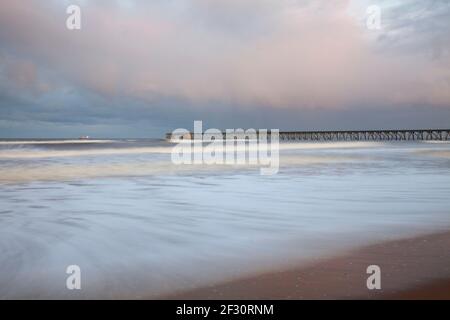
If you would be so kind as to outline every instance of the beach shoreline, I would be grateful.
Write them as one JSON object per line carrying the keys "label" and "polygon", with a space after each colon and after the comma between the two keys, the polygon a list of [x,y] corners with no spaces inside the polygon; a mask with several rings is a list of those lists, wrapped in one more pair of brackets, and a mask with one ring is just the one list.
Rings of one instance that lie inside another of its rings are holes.
{"label": "beach shoreline", "polygon": [[[450,231],[446,231],[417,237],[385,242],[367,246],[335,257],[321,259],[307,266],[301,266],[247,277],[192,290],[161,296],[161,299],[274,299],[428,299],[450,299],[450,241]],[[368,265],[378,265],[381,270],[381,290],[368,290],[366,284],[367,278],[371,275],[366,273]]]}

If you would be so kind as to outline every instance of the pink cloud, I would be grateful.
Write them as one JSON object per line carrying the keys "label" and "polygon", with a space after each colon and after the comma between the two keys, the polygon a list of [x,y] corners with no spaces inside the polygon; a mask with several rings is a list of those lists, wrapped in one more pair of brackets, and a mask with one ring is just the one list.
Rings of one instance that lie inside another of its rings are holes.
{"label": "pink cloud", "polygon": [[[172,96],[197,102],[224,101],[245,105],[261,104],[266,106],[296,108],[340,108],[363,105],[400,105],[423,104],[450,106],[449,57],[436,61],[415,52],[396,52],[375,50],[376,46],[366,37],[369,31],[356,24],[346,11],[347,1],[329,2],[307,2],[301,6],[283,4],[274,7],[270,0],[263,3],[277,10],[264,12],[272,15],[263,28],[247,37],[241,37],[238,29],[225,32],[196,23],[195,18],[187,13],[200,3],[206,11],[225,5],[230,14],[250,14],[251,7],[257,5],[255,1],[232,2],[197,0],[179,14],[171,15],[144,6],[142,11],[126,11],[112,5],[104,6],[86,5],[83,9],[83,27],[81,31],[68,31],[64,26],[63,6],[41,9],[38,2],[25,5],[18,1],[8,1],[0,11],[1,39],[34,63],[45,66],[72,84],[86,87],[107,96],[124,95],[151,100],[156,96]],[[22,70],[23,79],[31,78],[31,70]]]}

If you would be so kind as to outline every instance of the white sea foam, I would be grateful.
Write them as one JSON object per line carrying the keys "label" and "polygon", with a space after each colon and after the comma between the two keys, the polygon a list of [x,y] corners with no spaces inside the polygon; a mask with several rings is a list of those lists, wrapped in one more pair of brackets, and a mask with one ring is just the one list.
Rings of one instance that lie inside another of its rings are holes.
{"label": "white sea foam", "polygon": [[171,148],[167,147],[138,147],[134,148],[108,148],[88,150],[89,149],[81,150],[38,150],[30,148],[31,149],[18,149],[0,150],[0,158],[9,159],[23,159],[63,157],[97,156],[114,155],[130,155],[154,153],[159,153],[168,154],[171,152]]}
{"label": "white sea foam", "polygon": [[[149,154],[153,153],[160,154],[171,154],[173,145],[166,146],[137,147],[117,148],[104,148],[77,150],[54,150],[30,148],[24,148],[6,149],[0,150],[0,159],[25,159],[42,158],[65,157],[95,156],[116,155],[128,155]],[[317,143],[281,143],[278,150],[304,150],[327,149],[346,149],[369,148],[376,148],[382,144],[375,142],[321,142]],[[257,145],[247,145],[238,144],[234,150],[238,152],[241,151],[255,151],[259,150]],[[220,145],[215,149],[219,152],[226,152],[225,145]],[[186,153],[194,153],[194,149],[190,150],[186,149]]]}
{"label": "white sea foam", "polygon": [[18,140],[0,141],[0,145],[27,145],[31,144],[35,145],[50,144],[85,144],[104,143],[113,142],[116,140],[91,140],[87,139],[85,140],[81,139],[77,140],[76,139],[73,139],[69,140]]}
{"label": "white sea foam", "polygon": [[[192,173],[231,172],[239,172],[243,170],[250,170],[257,172],[258,164],[212,165],[201,164],[183,165],[177,165],[173,164],[169,161],[129,161],[122,163],[118,163],[113,161],[101,163],[98,162],[82,164],[78,163],[65,164],[57,163],[44,163],[40,165],[28,165],[12,166],[0,168],[0,183],[28,182],[37,181],[63,181],[89,179],[107,177],[145,176],[188,172]],[[353,161],[361,161],[360,157],[343,156],[285,155],[280,160],[280,164],[281,168],[296,166],[299,167],[313,165],[320,165]]]}

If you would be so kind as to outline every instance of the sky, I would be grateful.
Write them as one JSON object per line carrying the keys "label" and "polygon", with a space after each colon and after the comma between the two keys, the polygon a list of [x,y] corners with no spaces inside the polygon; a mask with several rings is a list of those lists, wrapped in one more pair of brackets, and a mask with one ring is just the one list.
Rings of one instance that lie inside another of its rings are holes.
{"label": "sky", "polygon": [[[192,129],[194,120],[202,120],[204,128],[260,128],[287,130],[328,130],[450,128],[450,2],[446,0],[302,0],[71,0],[0,0],[0,138],[55,137],[76,137],[84,135],[100,138],[133,137],[159,137],[177,128]],[[70,30],[66,27],[67,7],[74,4],[81,8],[81,30]],[[380,29],[369,28],[367,8],[374,5],[380,8]]]}

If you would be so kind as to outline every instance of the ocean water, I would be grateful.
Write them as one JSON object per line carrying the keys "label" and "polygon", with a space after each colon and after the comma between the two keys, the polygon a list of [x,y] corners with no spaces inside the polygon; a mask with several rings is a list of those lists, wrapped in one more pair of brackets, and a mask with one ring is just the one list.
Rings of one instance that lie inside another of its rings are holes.
{"label": "ocean water", "polygon": [[[0,298],[150,298],[180,290],[185,290],[252,274],[310,262],[317,258],[338,254],[362,245],[448,229],[450,224],[450,142],[342,142],[280,143],[280,173],[264,177],[256,166],[173,165],[170,159],[172,144],[161,140],[76,140],[0,141]],[[81,269],[81,290],[67,290],[66,285],[66,267],[77,264]]]}

